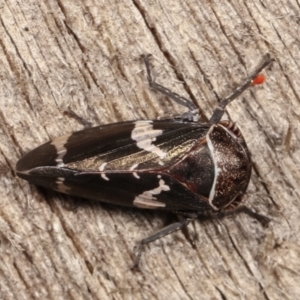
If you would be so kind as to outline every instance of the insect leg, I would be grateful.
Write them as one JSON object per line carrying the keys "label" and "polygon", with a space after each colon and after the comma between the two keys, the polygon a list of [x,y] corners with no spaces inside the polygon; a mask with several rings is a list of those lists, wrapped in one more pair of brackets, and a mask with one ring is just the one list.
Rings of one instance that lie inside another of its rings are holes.
{"label": "insect leg", "polygon": [[219,123],[224,113],[226,107],[229,103],[235,99],[241,94],[249,87],[252,85],[252,82],[255,77],[257,77],[260,72],[270,64],[273,60],[270,55],[271,54],[266,54],[264,59],[261,65],[257,67],[257,69],[238,87],[229,95],[224,99],[220,102],[214,111],[208,123],[215,124]]}
{"label": "insect leg", "polygon": [[[151,73],[151,71],[149,59],[151,55],[152,54],[147,54],[149,55],[144,55],[142,56],[144,60],[146,68],[148,81],[151,88],[160,92],[167,96],[174,101],[179,104],[188,108],[189,110],[189,119],[193,120],[194,119],[193,115],[198,114],[198,109],[196,105],[190,100],[180,95],[157,83],[153,80]],[[184,114],[185,119],[187,114]]]}
{"label": "insect leg", "polygon": [[141,240],[138,248],[137,253],[134,264],[132,268],[133,269],[137,269],[139,264],[144,245],[148,244],[154,241],[172,233],[179,230],[184,227],[188,225],[194,218],[186,218],[182,220],[182,221],[171,224],[167,226],[150,236],[146,238]]}
{"label": "insect leg", "polygon": [[240,206],[235,209],[226,211],[222,211],[218,213],[218,216],[223,217],[236,214],[239,213],[244,213],[255,219],[263,225],[261,226],[267,227],[271,220],[267,217],[253,211],[248,207],[244,205]]}
{"label": "insect leg", "polygon": [[64,115],[66,115],[71,118],[75,119],[75,120],[80,123],[85,127],[83,128],[88,128],[92,127],[92,123],[86,120],[80,116],[75,113],[69,106],[67,111],[64,111]]}

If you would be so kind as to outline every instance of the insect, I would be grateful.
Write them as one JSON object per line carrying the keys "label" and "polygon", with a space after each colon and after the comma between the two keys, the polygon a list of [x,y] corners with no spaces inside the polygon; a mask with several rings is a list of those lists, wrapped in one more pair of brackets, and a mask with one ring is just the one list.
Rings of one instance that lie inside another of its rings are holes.
{"label": "insect", "polygon": [[272,62],[271,56],[267,53],[262,64],[237,88],[227,97],[218,104],[208,122],[204,123],[197,122],[197,108],[194,103],[157,83],[152,79],[149,56],[143,56],[150,87],[163,93],[176,102],[188,108],[188,112],[177,118],[158,120],[141,120],[116,123],[89,128],[56,138],[24,155],[17,163],[16,170],[18,176],[34,184],[68,194],[119,205],[145,209],[168,210],[180,215],[181,220],[168,226],[141,241],[135,264],[136,267],[139,262],[143,246],[155,240],[186,226],[198,216],[213,212],[225,215],[239,211],[247,213],[264,224],[268,223],[269,219],[252,211],[245,206],[239,206],[249,183],[252,165],[250,155],[245,141],[238,127],[232,121],[221,121],[226,106],[250,86],[264,81],[259,73]]}

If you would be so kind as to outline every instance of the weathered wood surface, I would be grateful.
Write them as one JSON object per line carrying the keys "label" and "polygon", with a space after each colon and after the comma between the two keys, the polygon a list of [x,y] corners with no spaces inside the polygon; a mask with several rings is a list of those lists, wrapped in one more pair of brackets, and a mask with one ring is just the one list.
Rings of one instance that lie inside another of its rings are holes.
{"label": "weathered wood surface", "polygon": [[[0,0],[0,104],[0,161],[1,165],[0,200],[0,299],[272,299],[300,299],[300,257],[299,168],[300,68],[299,1],[294,1],[235,1],[143,1],[85,1],[81,0],[47,1],[6,1]],[[161,228],[170,215],[80,202],[76,210],[72,210],[73,198],[31,186],[15,176],[14,166],[22,154],[54,137],[83,128],[78,122],[65,116],[63,112],[69,107],[81,116],[95,124],[103,124],[125,120],[154,118],[184,112],[182,108],[149,89],[140,55],[152,52],[155,78],[160,82],[197,103],[204,121],[209,117],[218,100],[226,95],[253,70],[267,51],[277,60],[267,72],[268,80],[266,84],[247,92],[227,108],[228,116],[239,124],[253,156],[254,170],[246,201],[249,206],[272,218],[272,222],[267,229],[245,215],[213,221],[196,222],[187,229],[196,242],[194,249],[182,231],[150,245],[142,256],[140,272],[132,272],[130,268],[134,259],[133,250],[138,240]]]}

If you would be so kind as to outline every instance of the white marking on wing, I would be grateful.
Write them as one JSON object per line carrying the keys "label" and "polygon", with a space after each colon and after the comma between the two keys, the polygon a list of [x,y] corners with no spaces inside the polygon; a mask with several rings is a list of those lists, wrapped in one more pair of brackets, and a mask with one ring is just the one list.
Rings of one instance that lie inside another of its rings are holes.
{"label": "white marking on wing", "polygon": [[162,159],[166,157],[167,153],[163,151],[158,147],[153,144],[153,143],[156,139],[158,136],[162,135],[163,131],[164,130],[153,129],[153,122],[148,120],[149,121],[136,121],[135,123],[135,127],[132,132],[131,134],[131,138],[137,142],[137,147],[139,148],[155,154],[161,158]]}
{"label": "white marking on wing", "polygon": [[[107,164],[107,162],[103,163],[102,163],[99,168],[99,171],[102,172],[103,172]],[[105,173],[101,173],[102,180],[103,179],[107,181],[109,181],[109,179],[106,175]]]}
{"label": "white marking on wing", "polygon": [[166,204],[158,201],[157,200],[153,195],[158,195],[163,191],[169,191],[170,187],[169,186],[165,184],[164,180],[160,179],[159,181],[159,185],[158,187],[148,191],[146,191],[139,195],[134,198],[133,205],[134,205],[140,208],[153,209],[166,206]]}
{"label": "white marking on wing", "polygon": [[132,165],[129,170],[131,170],[131,171],[137,168],[139,164],[137,163],[133,165]]}
{"label": "white marking on wing", "polygon": [[69,193],[69,192],[71,188],[65,185],[64,182],[65,178],[63,177],[58,177],[55,183],[57,184],[56,190],[63,193]]}
{"label": "white marking on wing", "polygon": [[[136,166],[140,165],[138,163],[133,165],[132,165],[129,170],[132,171],[136,168],[138,167]],[[133,176],[138,179],[140,179],[140,176],[135,172],[133,172]]]}
{"label": "white marking on wing", "polygon": [[57,167],[62,167],[64,166],[63,159],[65,155],[67,152],[65,145],[66,144],[68,139],[70,136],[70,134],[68,134],[54,139],[53,141],[52,139],[51,145],[53,145],[56,149],[57,153],[57,157],[55,160],[57,164]]}
{"label": "white marking on wing", "polygon": [[140,176],[135,172],[133,172],[133,176],[138,179],[140,179]]}
{"label": "white marking on wing", "polygon": [[107,162],[103,163],[102,163],[99,168],[99,171],[102,171],[100,172],[104,171],[105,168],[107,164]]}
{"label": "white marking on wing", "polygon": [[105,173],[101,173],[101,176],[104,180],[109,181],[109,179],[106,175]]}

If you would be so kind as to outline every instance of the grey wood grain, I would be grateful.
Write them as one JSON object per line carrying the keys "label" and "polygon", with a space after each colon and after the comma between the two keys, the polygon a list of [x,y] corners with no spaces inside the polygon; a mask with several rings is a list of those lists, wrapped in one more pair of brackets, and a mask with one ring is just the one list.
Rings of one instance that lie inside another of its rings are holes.
{"label": "grey wood grain", "polygon": [[[0,189],[0,299],[226,299],[299,299],[300,261],[299,182],[300,138],[299,119],[300,80],[299,1],[294,1],[235,1],[107,1],[74,0],[54,1],[0,1],[0,170],[1,174]],[[218,101],[225,96],[251,72],[268,51],[277,60],[266,72],[268,79],[264,86],[253,88],[228,106],[227,117],[238,123],[249,146],[254,163],[253,174],[245,201],[250,207],[273,218],[269,228],[263,229],[260,224],[244,215],[217,220],[197,221],[187,229],[195,244],[194,248],[183,232],[178,232],[150,245],[142,256],[140,273],[129,270],[134,260],[134,249],[140,239],[163,227],[169,218],[168,214],[126,209],[82,201],[32,186],[15,176],[14,167],[17,161],[24,153],[56,136],[82,129],[82,125],[63,114],[69,107],[79,115],[96,125],[132,119],[150,119],[182,113],[185,109],[149,89],[140,54],[153,53],[153,71],[157,81],[198,104],[203,122],[209,118]]]}

